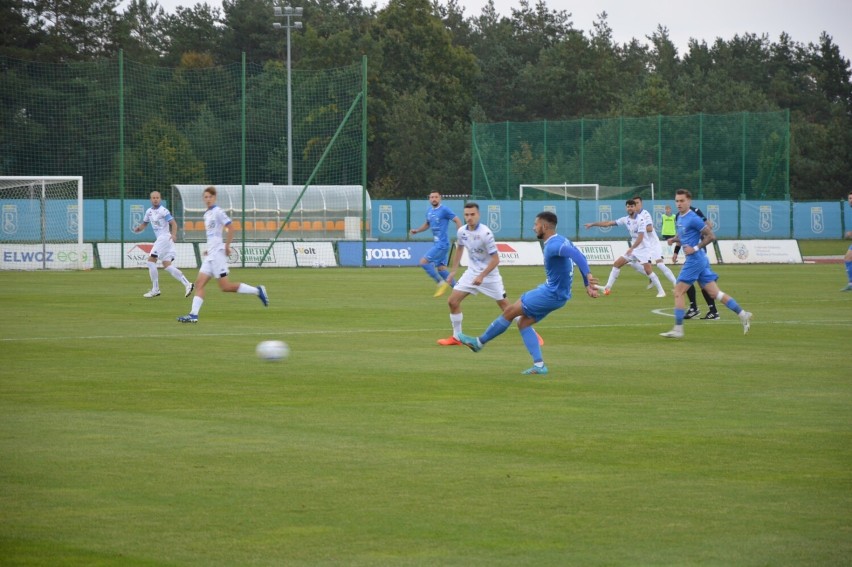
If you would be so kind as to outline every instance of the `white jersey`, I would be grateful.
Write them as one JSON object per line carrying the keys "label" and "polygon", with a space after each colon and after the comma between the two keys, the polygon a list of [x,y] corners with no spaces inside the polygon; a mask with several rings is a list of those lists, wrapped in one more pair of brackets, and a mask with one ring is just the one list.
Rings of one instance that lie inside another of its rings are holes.
{"label": "white jersey", "polygon": [[[468,270],[475,275],[482,273],[487,267],[490,262],[493,255],[498,253],[496,242],[493,233],[486,225],[479,223],[474,229],[470,229],[467,224],[463,225],[457,232],[457,246],[463,246],[468,252]],[[499,268],[495,267],[486,277],[491,277],[500,278]]]}
{"label": "white jersey", "polygon": [[635,240],[637,234],[636,230],[636,223],[635,218],[633,218],[628,215],[616,219],[616,225],[625,227],[627,229],[630,236],[631,242]]}
{"label": "white jersey", "polygon": [[150,224],[158,240],[162,238],[170,238],[170,223],[173,219],[172,213],[165,207],[161,205],[160,206],[148,208],[141,222]]}
{"label": "white jersey", "polygon": [[[641,258],[646,259],[655,260],[662,257],[662,249],[660,241],[655,229],[651,215],[643,209],[636,214],[635,223],[636,221],[636,235],[633,241],[634,243],[639,234],[644,234],[643,240],[639,247],[634,250],[635,254]],[[648,224],[652,227],[651,231],[646,231]]]}
{"label": "white jersey", "polygon": [[212,205],[204,214],[204,222],[206,230],[207,242],[207,253],[210,255],[219,252],[223,254],[225,249],[224,245],[223,232],[224,227],[230,225],[232,221],[224,211],[217,205]]}

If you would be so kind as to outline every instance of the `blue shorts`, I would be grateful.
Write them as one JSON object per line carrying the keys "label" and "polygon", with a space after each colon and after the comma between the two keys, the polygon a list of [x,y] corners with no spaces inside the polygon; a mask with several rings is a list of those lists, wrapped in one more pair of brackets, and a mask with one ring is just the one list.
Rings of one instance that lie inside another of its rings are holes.
{"label": "blue shorts", "polygon": [[447,263],[449,251],[449,245],[447,245],[436,243],[433,247],[428,250],[424,256],[424,258],[431,263],[435,264],[437,266],[447,266]]}
{"label": "blue shorts", "polygon": [[718,280],[718,275],[711,270],[709,261],[705,253],[702,258],[694,258],[693,255],[688,256],[677,278],[677,282],[682,282],[691,286],[696,280],[702,288],[706,283]]}
{"label": "blue shorts", "polygon": [[562,307],[567,303],[568,299],[560,299],[554,296],[554,294],[545,288],[540,287],[526,292],[521,296],[522,309],[525,315],[539,322],[552,312]]}

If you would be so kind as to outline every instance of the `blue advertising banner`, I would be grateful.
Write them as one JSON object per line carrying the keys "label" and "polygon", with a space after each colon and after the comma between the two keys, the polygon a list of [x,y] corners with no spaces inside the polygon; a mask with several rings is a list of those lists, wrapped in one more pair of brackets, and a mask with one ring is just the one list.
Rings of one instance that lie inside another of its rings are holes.
{"label": "blue advertising banner", "polygon": [[420,260],[431,247],[433,242],[367,242],[366,246],[360,242],[346,241],[339,241],[338,246],[338,258],[341,266],[348,267],[360,267],[365,257],[367,267],[401,266],[419,266]]}
{"label": "blue advertising banner", "polygon": [[408,238],[408,226],[407,222],[408,210],[408,202],[404,200],[372,200],[371,204],[372,232],[372,237],[384,240],[403,240]]}
{"label": "blue advertising banner", "polygon": [[598,201],[579,201],[579,240],[617,239],[629,240],[629,234],[626,228],[620,226],[584,228],[584,224],[605,221],[614,221],[619,218],[627,215],[626,206],[624,200],[602,200]]}
{"label": "blue advertising banner", "polygon": [[[832,239],[843,238],[845,214],[847,230],[852,229],[852,212],[844,202],[830,201],[793,203],[777,201],[695,200],[693,204],[706,214],[718,239]],[[627,233],[620,227],[584,229],[582,224],[603,220],[614,220],[626,214],[624,200],[581,201],[567,200],[520,201],[514,200],[479,200],[481,218],[500,240],[534,240],[532,229],[536,215],[543,210],[553,211],[558,217],[558,232],[574,240],[627,239]],[[130,229],[140,223],[150,203],[147,199],[126,199],[122,211],[120,199],[86,199],[83,212],[84,241],[94,242],[146,242],[154,240],[150,226],[140,235]],[[423,225],[429,203],[425,200],[372,200],[371,232],[367,237],[380,240],[431,243],[431,233],[427,231],[414,236],[409,235],[408,229]],[[0,201],[0,237],[9,242],[41,241],[42,211],[38,201],[6,199]],[[79,219],[76,200],[56,200],[48,202],[45,210],[48,240],[66,240],[75,238]],[[659,216],[667,201],[644,202],[646,210],[652,211],[659,231]],[[448,199],[443,202],[452,209],[463,223],[463,200]],[[452,224],[449,229],[450,239],[455,240],[455,229]]]}
{"label": "blue advertising banner", "polygon": [[[39,241],[45,240],[50,241],[76,241],[79,228],[79,206],[77,200],[47,200],[43,209],[40,201],[35,199],[7,199],[0,202],[0,211],[2,211],[2,236],[3,240],[12,242]],[[41,233],[44,226],[44,234]]]}
{"label": "blue advertising banner", "polygon": [[835,239],[843,237],[842,209],[845,203],[822,202],[793,203],[793,238],[800,239]]}
{"label": "blue advertising banner", "polygon": [[[479,205],[480,213],[480,222],[489,227],[497,240],[507,240],[520,238],[520,201],[492,200],[475,201]],[[463,209],[460,219],[464,222]]]}
{"label": "blue advertising banner", "polygon": [[[131,229],[141,223],[145,212],[150,205],[150,200],[128,199],[124,201],[125,218],[121,214],[121,200],[117,199],[107,200],[84,200],[84,241],[105,241],[116,242],[120,241],[123,233],[124,241],[154,241],[154,235],[152,230],[149,226],[140,234],[133,233]],[[164,200],[163,204],[168,207]]]}
{"label": "blue advertising banner", "polygon": [[557,215],[557,233],[570,238],[576,238],[577,230],[577,201],[565,200],[547,200],[539,201],[523,201],[522,225],[518,237],[527,240],[535,238],[533,231],[536,216],[541,212],[546,211],[552,212]]}
{"label": "blue advertising banner", "polygon": [[740,239],[761,239],[788,238],[790,234],[790,214],[791,210],[789,201],[740,201]]}

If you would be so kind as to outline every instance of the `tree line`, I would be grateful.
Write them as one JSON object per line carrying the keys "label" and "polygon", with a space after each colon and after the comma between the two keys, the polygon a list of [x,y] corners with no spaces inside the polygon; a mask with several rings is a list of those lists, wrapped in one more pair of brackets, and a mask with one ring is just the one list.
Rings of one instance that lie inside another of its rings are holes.
{"label": "tree line", "polygon": [[[498,14],[492,0],[477,14],[467,15],[455,0],[391,0],[381,9],[357,0],[303,0],[302,29],[291,32],[291,60],[294,69],[324,69],[350,65],[368,56],[368,184],[375,198],[421,197],[436,187],[448,193],[467,193],[471,185],[470,135],[472,122],[528,121],[789,110],[791,127],[790,186],[793,200],[843,198],[852,185],[852,88],[850,64],[827,33],[804,44],[783,33],[776,39],[749,33],[728,39],[691,39],[685,53],[679,53],[666,28],[659,26],[644,38],[615,43],[606,12],[599,14],[590,31],[575,29],[569,12],[549,8],[544,0],[532,4],[524,0],[508,15]],[[133,0],[120,8],[117,0],[0,0],[0,56],[58,64],[114,58],[123,49],[125,58],[143,64],[172,68],[227,65],[246,58],[259,64],[284,59],[284,31],[274,30],[273,0],[224,0],[221,9],[204,3],[167,12],[156,2]]]}

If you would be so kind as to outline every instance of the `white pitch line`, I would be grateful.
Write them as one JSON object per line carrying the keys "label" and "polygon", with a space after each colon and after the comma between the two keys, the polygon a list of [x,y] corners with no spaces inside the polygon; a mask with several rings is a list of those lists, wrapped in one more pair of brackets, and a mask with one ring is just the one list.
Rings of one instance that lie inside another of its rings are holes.
{"label": "white pitch line", "polygon": [[[10,337],[0,338],[0,343],[7,343],[33,341],[112,340],[164,339],[255,336],[269,336],[273,334],[278,336],[317,335],[346,335],[367,333],[372,334],[381,333],[385,334],[416,333],[432,332],[439,334],[446,331],[445,327],[429,329],[340,329],[248,332],[220,333],[205,333],[193,332],[185,334],[127,335],[109,335],[38,337]],[[758,325],[795,325],[843,327],[852,327],[852,321],[824,320],[767,320],[761,319],[754,322]],[[547,328],[564,330],[620,328],[646,328],[659,327],[660,322],[634,323],[626,324],[621,322],[615,323],[584,325],[548,325]],[[741,324],[732,313],[728,318],[708,323],[709,326],[729,323]],[[674,316],[661,309],[655,309],[653,313],[668,317]]]}

